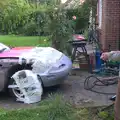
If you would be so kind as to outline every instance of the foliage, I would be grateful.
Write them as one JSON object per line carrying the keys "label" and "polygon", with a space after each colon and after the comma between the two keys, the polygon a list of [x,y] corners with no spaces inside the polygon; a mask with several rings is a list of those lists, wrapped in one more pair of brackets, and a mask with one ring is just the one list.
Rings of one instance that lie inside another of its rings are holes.
{"label": "foliage", "polygon": [[49,19],[47,23],[45,29],[46,27],[46,30],[50,33],[53,47],[54,47],[63,52],[64,51],[66,47],[66,43],[71,37],[73,33],[73,21],[67,17],[66,12],[65,10],[52,10],[54,9],[48,11]]}
{"label": "foliage", "polygon": [[[0,112],[1,112],[0,116],[0,120],[21,120],[21,117],[24,120],[99,120],[92,117],[90,116],[94,116],[91,114],[88,113],[90,113],[89,109],[84,109],[86,108],[81,109],[77,109],[75,108],[71,105],[63,100],[62,96],[58,94],[55,95],[50,95],[46,100],[42,100],[39,105],[35,108],[31,109],[25,109],[11,110],[7,111],[5,110],[1,110]],[[94,115],[95,116],[95,113]]]}
{"label": "foliage", "polygon": [[114,113],[112,112],[113,113],[108,113],[107,111],[105,112],[101,112],[98,114],[101,119],[104,120],[114,120]]}
{"label": "foliage", "polygon": [[90,9],[88,3],[85,2],[83,5],[78,8],[74,9],[68,9],[67,12],[67,16],[70,18],[72,18],[72,16],[76,16],[76,20],[74,20],[75,24],[74,22],[75,26],[75,32],[78,33],[83,30],[88,26],[89,17],[90,13]]}
{"label": "foliage", "polygon": [[[65,43],[72,38],[72,34],[74,33],[74,28],[75,30],[75,32],[79,32],[82,28],[82,30],[86,28],[89,18],[89,14],[90,8],[88,2],[86,2],[81,6],[80,6],[76,9],[70,9],[72,10],[66,9],[64,9],[64,7],[60,5],[60,0],[48,0],[42,1],[44,0],[39,0],[39,2],[37,2],[34,0],[5,0],[5,2],[0,2],[0,5],[3,5],[4,7],[0,9],[0,33],[3,34],[11,34],[33,36],[50,35],[50,39],[52,40],[52,45],[59,50],[63,52],[65,52],[67,47],[71,48]],[[73,15],[77,16],[77,18],[78,19],[74,20],[72,18]]]}
{"label": "foliage", "polygon": [[[43,23],[42,22],[43,22],[43,19],[44,19],[44,22],[46,22],[45,20],[47,19],[45,19],[47,17],[41,18],[41,17],[39,17],[39,20],[37,19],[38,18],[38,15],[40,16],[44,16],[42,15],[43,13],[46,9],[45,9],[46,8],[46,5],[39,5],[39,7],[36,8],[35,4],[30,4],[27,2],[27,0],[5,0],[7,1],[4,7],[4,9],[0,9],[1,12],[0,12],[0,17],[1,19],[0,19],[0,31],[3,34],[4,33],[4,34],[25,34],[25,35],[38,35],[38,33],[40,34],[39,32],[41,32],[42,30],[41,28],[42,28]],[[39,23],[42,23],[42,24],[39,24]],[[38,27],[41,26],[41,28]],[[41,29],[41,31],[38,30]],[[40,25],[38,26],[38,24]],[[38,14],[38,13],[40,13]],[[40,22],[38,23],[38,22]]]}
{"label": "foliage", "polygon": [[87,0],[86,3],[89,4],[90,9],[92,6],[94,16],[96,16],[97,9],[96,11],[97,7],[97,4],[98,0]]}
{"label": "foliage", "polygon": [[29,19],[28,15],[30,12],[29,8],[30,8],[29,4],[25,4],[27,3],[23,0],[18,0],[20,1],[16,0],[9,0],[5,6],[3,11],[1,12],[3,13],[2,18],[2,22],[0,26],[1,26],[3,32],[12,33],[13,31],[17,33],[18,32],[17,29],[18,28],[21,26],[25,25],[26,21],[30,20]]}
{"label": "foliage", "polygon": [[112,106],[108,106],[108,108],[103,110],[98,113],[99,118],[101,118],[103,120],[114,120],[114,105]]}
{"label": "foliage", "polygon": [[[23,34],[23,33],[27,35],[41,35],[41,33],[44,33],[44,25],[47,21],[49,18],[48,19],[48,14],[46,14],[46,11],[53,10],[53,14],[57,14],[54,12],[54,8],[60,8],[58,7],[60,4],[60,0],[44,0],[46,1],[40,0],[39,2],[41,3],[37,5],[38,4],[34,1],[36,0],[6,0],[3,2],[0,1],[1,10],[0,8],[0,31],[1,33],[10,34]],[[76,29],[84,28],[85,25],[88,20],[88,14],[89,10],[86,8],[90,8],[86,5],[83,5],[83,7],[79,7],[79,9],[75,10],[69,10],[65,11],[68,13],[66,15],[71,19],[73,14],[77,16],[78,19],[77,19],[75,23],[76,23]],[[63,12],[63,10],[58,10],[58,12]],[[53,9],[50,8],[52,7]],[[32,32],[33,30],[33,34]]]}
{"label": "foliage", "polygon": [[53,99],[52,96],[46,100],[41,102],[39,107],[38,107],[34,109],[22,109],[10,111],[5,111],[0,114],[0,120],[21,120],[21,117],[24,120],[72,120],[74,119],[72,115],[73,115],[74,111],[74,109],[68,104],[62,101],[61,97],[57,95],[56,94],[56,98]]}
{"label": "foliage", "polygon": [[[50,33],[53,47],[54,47],[63,52],[66,52],[66,50],[69,50],[65,48],[69,48],[71,49],[69,45],[66,42],[71,39],[72,39],[72,34],[73,36],[74,32],[80,31],[80,30],[85,28],[89,20],[89,11],[90,11],[88,6],[89,5],[85,3],[83,6],[79,6],[79,8],[75,9],[66,9],[58,7],[57,3],[52,5],[53,8],[46,13],[49,15],[49,20],[48,20],[46,25],[45,27],[48,33]],[[73,20],[73,18],[72,18],[74,15],[77,16],[77,20]],[[70,49],[69,51],[71,51]]]}

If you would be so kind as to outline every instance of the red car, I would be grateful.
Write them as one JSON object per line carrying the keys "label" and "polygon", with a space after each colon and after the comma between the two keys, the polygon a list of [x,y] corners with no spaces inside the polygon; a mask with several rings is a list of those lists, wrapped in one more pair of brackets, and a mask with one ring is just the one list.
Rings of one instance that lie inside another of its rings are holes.
{"label": "red car", "polygon": [[[4,91],[7,89],[9,90],[10,94],[16,97],[21,96],[22,94],[18,87],[8,88],[9,85],[15,85],[15,79],[14,81],[11,77],[17,72],[23,70],[29,70],[33,71],[34,68],[33,67],[34,62],[32,61],[31,63],[27,63],[27,56],[32,58],[32,60],[35,59],[33,54],[32,53],[33,51],[37,49],[40,50],[35,54],[41,54],[41,57],[38,57],[39,60],[45,60],[42,58],[46,58],[46,66],[48,67],[49,60],[52,63],[49,69],[43,72],[39,71],[36,73],[34,74],[37,74],[39,78],[37,79],[41,80],[42,84],[44,87],[48,87],[60,84],[65,80],[69,73],[72,68],[72,63],[70,59],[62,53],[52,48],[48,47],[49,48],[35,47],[20,47],[10,48],[7,46],[1,43],[0,44],[0,81],[0,91]],[[19,62],[21,54],[23,54],[25,53],[24,59],[22,59],[22,64],[19,64]],[[46,51],[46,53],[49,53],[50,49],[52,52],[49,54],[42,54],[42,51],[41,49],[45,49],[43,51]],[[37,67],[39,68],[38,70],[42,69],[40,68],[42,67],[38,65]],[[56,62],[53,62],[54,60]]]}

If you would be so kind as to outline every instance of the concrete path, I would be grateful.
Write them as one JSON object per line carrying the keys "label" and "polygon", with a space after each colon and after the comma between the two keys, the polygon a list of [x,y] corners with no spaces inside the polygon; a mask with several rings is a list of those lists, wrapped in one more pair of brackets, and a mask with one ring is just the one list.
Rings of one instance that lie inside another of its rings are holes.
{"label": "concrete path", "polygon": [[[84,83],[85,79],[88,75],[88,73],[86,72],[81,72],[80,71],[79,76],[71,76],[70,75],[69,80],[66,81],[62,87],[61,85],[62,89],[61,89],[64,95],[66,100],[70,101],[73,105],[80,107],[87,107],[91,106],[89,107],[100,106],[106,106],[112,104],[112,103],[109,99],[109,98],[114,95],[102,94],[100,94],[86,90],[84,88]],[[108,86],[98,86],[93,89],[97,91],[99,92],[114,93],[116,92],[117,85],[115,83],[114,85]]]}
{"label": "concrete path", "polygon": [[[87,72],[80,71],[82,72],[77,72],[77,76],[69,76],[69,78],[65,81],[64,85],[63,83],[60,87],[54,87],[47,89],[43,97],[43,99],[47,99],[48,94],[51,93],[61,93],[64,97],[65,100],[68,101],[74,105],[78,107],[89,106],[93,107],[96,106],[102,106],[111,104],[111,101],[109,101],[109,97],[112,95],[106,95],[100,94],[85,90],[84,87],[84,82],[85,78],[89,75]],[[5,95],[1,93],[0,96],[0,107],[2,108],[6,108],[12,110],[10,109],[21,108],[29,108],[38,106],[39,103],[29,105],[17,102],[6,95]],[[104,92],[112,92],[112,93],[116,91],[116,86],[118,85],[114,85],[110,86],[102,87],[97,87],[96,90]]]}

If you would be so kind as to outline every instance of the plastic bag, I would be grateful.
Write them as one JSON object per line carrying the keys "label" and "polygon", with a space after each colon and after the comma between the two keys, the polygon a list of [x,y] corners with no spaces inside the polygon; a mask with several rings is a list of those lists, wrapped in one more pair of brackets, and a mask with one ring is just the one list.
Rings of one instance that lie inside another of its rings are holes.
{"label": "plastic bag", "polygon": [[31,103],[33,103],[41,101],[41,97],[43,92],[43,88],[42,87],[40,79],[39,81],[37,75],[32,72],[33,71],[27,70],[22,70],[17,72],[11,77],[15,80],[15,81],[18,87],[23,94],[24,97],[21,97],[23,96],[17,98],[17,101],[19,101],[30,104]]}

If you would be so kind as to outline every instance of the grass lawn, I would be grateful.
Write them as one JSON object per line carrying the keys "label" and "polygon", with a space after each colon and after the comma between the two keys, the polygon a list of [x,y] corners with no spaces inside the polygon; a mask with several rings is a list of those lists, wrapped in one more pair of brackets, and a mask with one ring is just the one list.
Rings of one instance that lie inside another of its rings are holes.
{"label": "grass lawn", "polygon": [[63,100],[61,95],[57,94],[55,95],[50,95],[46,100],[42,100],[38,106],[39,107],[28,109],[24,109],[10,110],[6,110],[0,109],[0,120],[114,120],[113,113],[111,112],[99,112],[98,114],[98,110],[101,108],[76,108],[68,103],[67,103]]}
{"label": "grass lawn", "polygon": [[94,115],[96,114],[92,114],[92,112],[90,110],[86,109],[77,109],[72,106],[69,104],[64,102],[59,95],[54,96],[56,97],[50,97],[46,100],[41,101],[39,106],[37,108],[31,109],[26,109],[12,110],[14,111],[8,110],[10,111],[4,110],[0,110],[0,120],[98,120],[96,116]]}
{"label": "grass lawn", "polygon": [[48,41],[48,37],[43,37],[39,36],[41,37],[37,36],[17,36],[13,35],[15,36],[11,35],[0,35],[0,42],[5,44],[9,46],[14,46],[12,47],[17,46],[38,46],[36,45],[45,46],[50,46],[50,42]]}

